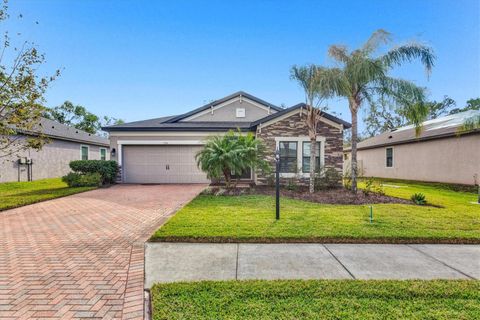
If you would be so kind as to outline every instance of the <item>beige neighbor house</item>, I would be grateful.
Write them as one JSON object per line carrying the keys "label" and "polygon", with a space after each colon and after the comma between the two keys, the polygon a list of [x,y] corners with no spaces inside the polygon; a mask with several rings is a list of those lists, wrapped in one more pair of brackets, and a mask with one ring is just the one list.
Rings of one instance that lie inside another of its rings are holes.
{"label": "beige neighbor house", "polygon": [[[39,123],[38,127],[28,134],[33,135],[41,133],[47,137],[47,143],[38,151],[33,149],[25,150],[15,155],[0,158],[0,182],[22,181],[39,180],[37,179],[60,177],[70,172],[69,163],[74,160],[109,160],[110,156],[109,145],[108,139],[88,133],[84,131],[71,127],[49,119],[42,118]],[[24,139],[27,135],[19,135],[18,139]]]}
{"label": "beige neighbor house", "polygon": [[[359,173],[367,177],[377,177],[471,185],[480,183],[480,130],[475,130],[459,134],[460,129],[466,119],[476,115],[480,115],[480,111],[469,111],[424,122],[421,134],[417,138],[413,126],[407,126],[396,129],[365,140],[358,144],[358,163]],[[348,171],[350,167],[350,149],[346,148],[344,153],[345,161],[344,171]]]}
{"label": "beige neighbor house", "polygon": [[[185,114],[134,122],[102,128],[109,133],[112,156],[121,166],[121,180],[125,183],[205,183],[209,182],[205,173],[197,167],[195,156],[203,147],[206,138],[211,135],[224,134],[230,130],[238,130],[254,133],[257,139],[263,140],[268,150],[268,159],[274,166],[274,156],[276,148],[280,150],[282,178],[300,179],[308,177],[309,153],[310,142],[305,121],[305,104],[298,104],[285,110],[244,92],[238,92],[224,98],[214,101]],[[324,113],[318,129],[318,149],[317,164],[334,168],[341,173],[343,164],[342,150],[343,130],[350,127],[350,124],[329,114]],[[240,178],[256,182],[264,182],[268,177],[261,177],[253,172],[247,172]]]}

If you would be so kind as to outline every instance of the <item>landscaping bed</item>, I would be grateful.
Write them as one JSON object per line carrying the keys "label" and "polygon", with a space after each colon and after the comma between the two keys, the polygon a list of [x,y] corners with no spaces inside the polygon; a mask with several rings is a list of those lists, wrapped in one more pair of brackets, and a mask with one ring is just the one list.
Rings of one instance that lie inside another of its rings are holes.
{"label": "landscaping bed", "polygon": [[371,280],[367,281],[351,280],[289,280],[285,281],[240,281],[155,284],[151,290],[152,298],[153,320],[166,319],[478,319],[480,315],[480,281],[395,281],[391,280],[385,281]]}
{"label": "landscaping bed", "polygon": [[[281,197],[284,197],[318,203],[331,204],[372,204],[387,203],[408,204],[412,204],[412,201],[406,199],[398,198],[379,193],[371,192],[367,194],[360,191],[355,194],[344,188],[337,188],[317,191],[314,193],[309,193],[307,186],[299,186],[291,190],[282,187],[280,191]],[[202,193],[208,195],[236,196],[243,195],[266,195],[275,196],[275,188],[270,186],[260,186],[242,187],[228,190],[219,186],[211,186]]]}

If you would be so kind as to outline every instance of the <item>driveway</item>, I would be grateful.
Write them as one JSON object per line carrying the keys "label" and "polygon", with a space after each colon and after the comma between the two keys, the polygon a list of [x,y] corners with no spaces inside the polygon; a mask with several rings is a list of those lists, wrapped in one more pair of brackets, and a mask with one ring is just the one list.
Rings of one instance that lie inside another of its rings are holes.
{"label": "driveway", "polygon": [[107,319],[143,319],[144,243],[155,229],[165,222],[177,209],[195,197],[206,186],[202,185],[117,185],[110,188],[96,190],[6,211],[0,213],[0,319],[33,319],[46,318],[68,319],[72,318]]}
{"label": "driveway", "polygon": [[426,245],[360,244],[250,244],[246,243],[234,244],[170,243],[148,243],[146,251],[146,272],[145,287],[149,288],[156,282],[195,281],[203,280],[298,279],[480,279],[480,245]]}

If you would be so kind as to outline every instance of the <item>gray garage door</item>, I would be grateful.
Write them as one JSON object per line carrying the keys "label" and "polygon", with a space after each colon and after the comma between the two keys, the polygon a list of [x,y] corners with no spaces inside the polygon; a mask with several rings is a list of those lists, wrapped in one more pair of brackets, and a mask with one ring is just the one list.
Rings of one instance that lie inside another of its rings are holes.
{"label": "gray garage door", "polygon": [[195,159],[195,154],[203,147],[199,146],[123,146],[123,181],[127,183],[204,183],[209,182],[205,174],[197,167]]}

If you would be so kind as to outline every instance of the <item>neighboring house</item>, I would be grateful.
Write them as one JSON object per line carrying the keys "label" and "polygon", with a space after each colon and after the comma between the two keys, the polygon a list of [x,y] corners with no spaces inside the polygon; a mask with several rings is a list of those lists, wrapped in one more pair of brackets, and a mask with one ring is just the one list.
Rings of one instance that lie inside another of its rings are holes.
{"label": "neighboring house", "polygon": [[[28,149],[22,151],[15,155],[4,158],[0,158],[0,182],[38,180],[38,179],[58,177],[65,175],[70,171],[69,164],[72,160],[110,160],[109,142],[108,139],[91,134],[46,118],[42,118],[37,127],[30,135],[41,133],[47,137],[47,143],[39,150]],[[21,139],[26,136],[20,136]]]}
{"label": "neighboring house", "polygon": [[[121,166],[121,175],[123,183],[209,183],[205,173],[197,167],[195,156],[201,149],[207,137],[216,134],[223,134],[231,130],[240,130],[244,132],[253,132],[257,138],[264,141],[268,149],[268,159],[274,166],[274,156],[276,148],[280,149],[282,168],[282,176],[286,178],[308,178],[309,141],[307,127],[305,123],[305,104],[298,104],[286,110],[244,92],[238,92],[218,100],[214,101],[194,110],[181,115],[165,117],[110,126],[102,129],[109,132],[112,156]],[[342,152],[343,128],[349,128],[350,124],[325,112],[318,127],[318,163],[323,166],[334,168],[341,172],[343,164]],[[241,178],[262,183],[268,177],[259,177],[253,172],[246,172]]]}
{"label": "neighboring house", "polygon": [[[359,173],[364,176],[450,183],[471,185],[480,183],[480,130],[475,130],[458,134],[465,120],[475,115],[480,115],[480,111],[468,111],[424,122],[421,134],[417,137],[413,126],[407,126],[396,129],[365,140],[359,143],[357,152]],[[346,148],[345,153],[345,172],[350,169],[350,148]]]}

